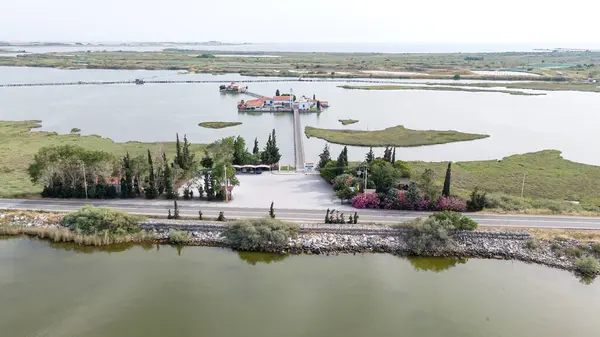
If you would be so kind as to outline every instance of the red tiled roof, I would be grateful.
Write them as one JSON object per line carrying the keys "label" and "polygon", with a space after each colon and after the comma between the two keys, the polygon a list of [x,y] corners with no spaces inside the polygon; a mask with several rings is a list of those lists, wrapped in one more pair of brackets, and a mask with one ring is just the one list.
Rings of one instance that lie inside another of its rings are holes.
{"label": "red tiled roof", "polygon": [[256,107],[261,106],[263,106],[263,101],[261,100],[250,100],[246,102],[246,106]]}
{"label": "red tiled roof", "polygon": [[290,101],[290,96],[274,96],[273,99],[275,101]]}
{"label": "red tiled roof", "polygon": [[267,97],[263,97],[257,100],[265,101],[270,100],[273,98]]}

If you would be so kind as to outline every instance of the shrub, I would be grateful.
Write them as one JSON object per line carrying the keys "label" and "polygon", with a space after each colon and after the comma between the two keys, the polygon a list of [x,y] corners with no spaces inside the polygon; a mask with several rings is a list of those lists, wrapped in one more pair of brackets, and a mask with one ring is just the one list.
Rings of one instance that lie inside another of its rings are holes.
{"label": "shrub", "polygon": [[354,208],[365,209],[365,208],[378,209],[380,208],[380,200],[377,194],[373,193],[361,193],[353,198],[352,201],[352,205]]}
{"label": "shrub", "polygon": [[224,216],[224,212],[221,211],[218,216],[217,219],[217,221],[224,221],[226,220]]}
{"label": "shrub", "polygon": [[569,257],[575,257],[579,258],[579,257],[583,256],[584,251],[578,247],[576,246],[568,246],[563,250],[564,254]]}
{"label": "shrub", "polygon": [[139,223],[143,218],[118,211],[104,208],[98,208],[91,206],[85,206],[76,212],[66,215],[61,221],[61,225],[73,230],[87,235],[96,234],[100,232],[107,231],[111,234],[118,234],[120,235],[139,232],[141,230]]}
{"label": "shrub", "polygon": [[526,242],[525,247],[531,250],[536,250],[540,248],[540,244],[539,243],[536,239],[533,239]]}
{"label": "shrub", "polygon": [[182,244],[186,243],[190,241],[190,235],[188,232],[184,231],[171,231],[169,234],[168,238],[168,242],[171,244]]}
{"label": "shrub", "polygon": [[467,209],[467,205],[466,201],[457,197],[449,196],[447,197],[443,196],[437,203],[434,208],[438,211],[444,211],[465,212]]}
{"label": "shrub", "polygon": [[600,273],[600,262],[596,259],[592,257],[585,257],[577,259],[575,263],[575,270],[580,274],[587,276],[594,276]]}
{"label": "shrub", "polygon": [[299,231],[299,225],[269,218],[264,219],[242,220],[233,222],[226,227],[222,234],[233,248],[243,250],[257,250],[266,249],[270,250],[275,249],[283,249],[287,244],[289,239],[296,236]]}
{"label": "shrub", "polygon": [[480,191],[478,187],[475,187],[471,194],[471,197],[469,201],[467,201],[467,209],[470,211],[480,211],[484,209],[488,205],[487,194],[486,192]]}
{"label": "shrub", "polygon": [[450,229],[463,230],[467,230],[471,231],[476,229],[478,226],[477,222],[459,213],[450,211],[443,211],[430,216],[431,219],[438,221],[443,224],[445,228]]}
{"label": "shrub", "polygon": [[598,256],[600,256],[600,243],[596,243],[591,246],[591,251]]}
{"label": "shrub", "polygon": [[409,250],[414,254],[419,255],[423,252],[435,248],[442,248],[446,247],[451,243],[451,239],[445,224],[444,223],[433,218],[426,219],[416,219],[408,223],[409,230],[406,234],[406,242]]}

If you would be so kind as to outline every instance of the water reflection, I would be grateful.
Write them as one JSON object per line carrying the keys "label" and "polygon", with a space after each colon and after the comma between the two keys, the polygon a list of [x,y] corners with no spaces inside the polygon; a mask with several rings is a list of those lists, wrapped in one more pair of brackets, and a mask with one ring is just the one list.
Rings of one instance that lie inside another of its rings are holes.
{"label": "water reflection", "polygon": [[239,258],[243,261],[251,265],[256,265],[257,263],[261,263],[270,264],[274,262],[279,262],[289,257],[289,255],[285,254],[269,253],[247,252],[242,252],[237,252]]}
{"label": "water reflection", "polygon": [[464,264],[469,260],[466,258],[440,258],[418,257],[408,257],[407,259],[411,264],[416,271],[430,271],[438,273],[449,269],[454,267],[458,264]]}
{"label": "water reflection", "polygon": [[[84,253],[86,254],[99,252],[114,253],[123,252],[133,248],[137,244],[130,243],[120,244],[116,244],[105,246],[94,246],[80,245],[72,243],[56,242],[50,242],[45,240],[43,241],[49,242],[49,246],[56,249],[68,251],[72,251],[78,253]],[[148,249],[147,243],[141,246],[146,250]],[[152,244],[150,244],[150,249],[152,248]]]}

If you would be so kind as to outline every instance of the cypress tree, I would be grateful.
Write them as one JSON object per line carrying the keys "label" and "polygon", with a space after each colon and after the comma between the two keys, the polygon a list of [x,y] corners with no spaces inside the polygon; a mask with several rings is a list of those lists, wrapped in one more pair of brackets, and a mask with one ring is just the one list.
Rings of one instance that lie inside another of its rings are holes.
{"label": "cypress tree", "polygon": [[188,142],[186,134],[184,134],[184,143],[182,153],[182,163],[183,167],[181,168],[185,171],[188,171],[192,169],[195,154],[190,152],[190,145],[192,145]]}
{"label": "cypress tree", "polygon": [[329,149],[329,146],[326,142],[323,152],[319,155],[320,159],[318,166],[320,168],[324,168],[327,163],[331,160]]}
{"label": "cypress tree", "polygon": [[383,159],[389,162],[391,161],[391,150],[387,145],[384,151],[384,154]]}
{"label": "cypress tree", "polygon": [[348,151],[347,146],[344,146],[344,150],[343,148],[342,152],[344,167],[347,167],[349,162],[348,161]]}
{"label": "cypress tree", "polygon": [[176,154],[175,163],[180,167],[183,169],[183,162],[182,151],[180,142],[179,137],[177,132],[176,134]]}
{"label": "cypress tree", "polygon": [[330,209],[328,208],[326,213],[325,220],[325,224],[328,224],[329,223]]}
{"label": "cypress tree", "polygon": [[280,96],[280,92],[278,88],[275,93],[275,96]]}
{"label": "cypress tree", "polygon": [[131,159],[128,151],[123,159],[123,167],[125,176],[122,181],[121,192],[121,198],[131,198],[135,197],[133,177],[133,172],[132,168]]}
{"label": "cypress tree", "polygon": [[265,148],[261,155],[261,159],[263,163],[268,165],[273,164],[271,157],[272,147],[272,139],[271,135],[269,135]]}
{"label": "cypress tree", "polygon": [[174,202],[174,211],[173,218],[175,219],[179,219],[180,217],[178,205],[176,199]]}
{"label": "cypress tree", "polygon": [[255,138],[253,152],[254,155],[258,155],[259,151],[258,142],[257,138]]}
{"label": "cypress tree", "polygon": [[335,170],[336,176],[342,174],[347,165],[344,158],[344,150],[342,150],[337,159],[336,166]]}
{"label": "cypress tree", "polygon": [[167,160],[166,154],[163,151],[163,162],[164,168],[162,174],[163,172],[163,180],[164,190],[167,199],[173,199],[174,197],[174,193],[172,179],[172,175],[170,166]]}
{"label": "cypress tree", "polygon": [[373,162],[375,158],[374,153],[372,147],[371,147],[369,151],[366,155],[365,161],[368,163],[369,163]]}
{"label": "cypress tree", "polygon": [[396,149],[394,146],[393,151],[391,158],[391,163],[395,163],[396,159]]}
{"label": "cypress tree", "polygon": [[276,139],[275,129],[273,129],[272,132],[272,136],[271,151],[270,155],[272,163],[273,164],[277,163],[280,161],[281,155],[277,146]]}
{"label": "cypress tree", "polygon": [[444,196],[450,196],[451,178],[451,166],[452,162],[449,162],[447,168],[442,194]]}
{"label": "cypress tree", "polygon": [[148,185],[145,190],[145,195],[147,199],[154,199],[158,196],[158,192],[156,187],[154,171],[152,157],[149,149],[147,152],[148,156],[149,172]]}

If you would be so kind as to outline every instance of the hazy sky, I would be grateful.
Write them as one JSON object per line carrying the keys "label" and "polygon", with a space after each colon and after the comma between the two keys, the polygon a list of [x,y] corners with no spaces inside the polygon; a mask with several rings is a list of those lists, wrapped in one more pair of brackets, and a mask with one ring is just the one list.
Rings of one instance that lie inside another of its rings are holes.
{"label": "hazy sky", "polygon": [[471,0],[295,0],[160,0],[109,0],[97,1],[75,0],[1,0],[0,5],[0,40],[19,41],[194,41],[217,40],[231,42],[383,42],[485,44],[554,43],[600,43],[597,26],[600,3],[596,0],[572,0],[565,2],[546,0],[505,0],[499,1]]}

